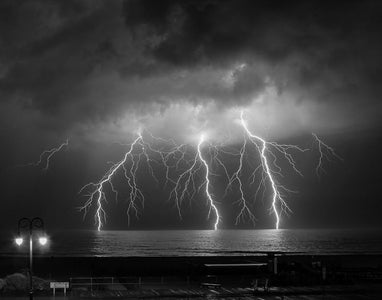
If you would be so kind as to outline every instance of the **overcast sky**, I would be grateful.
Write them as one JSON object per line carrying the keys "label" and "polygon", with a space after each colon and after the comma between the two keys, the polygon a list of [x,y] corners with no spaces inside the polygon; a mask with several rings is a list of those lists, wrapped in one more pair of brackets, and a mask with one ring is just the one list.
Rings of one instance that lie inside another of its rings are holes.
{"label": "overcast sky", "polygon": [[[379,195],[379,150],[381,145],[382,1],[311,1],[193,0],[71,1],[0,1],[0,100],[1,176],[2,202],[0,226],[12,227],[18,217],[42,215],[52,227],[93,227],[93,217],[84,220],[76,208],[84,202],[77,192],[87,182],[99,180],[109,166],[108,162],[120,160],[126,148],[114,142],[131,142],[139,130],[148,130],[156,136],[195,146],[195,137],[204,131],[214,143],[225,142],[228,135],[233,148],[242,141],[243,133],[237,121],[243,109],[250,129],[267,139],[313,147],[310,133],[314,132],[335,148],[344,161],[325,162],[326,173],[319,178],[314,173],[317,154],[304,155],[299,161],[306,177],[297,178],[287,170],[283,182],[300,192],[287,198],[294,213],[283,222],[284,227],[351,226],[380,226],[381,199]],[[179,221],[173,206],[166,202],[167,192],[159,187],[155,188],[143,169],[140,181],[149,199],[147,209],[132,228],[170,227],[174,228],[191,227],[209,228],[203,199],[191,207],[183,223]],[[48,171],[44,173],[39,167],[12,168],[18,165],[36,161],[43,150],[59,145],[68,138],[70,146],[55,156]],[[124,202],[115,202],[111,197],[108,210],[110,228],[127,228]],[[265,195],[264,204],[258,208],[259,227],[272,227],[273,221]],[[230,208],[236,207],[230,199],[220,200],[226,226],[231,227],[233,223]],[[216,183],[215,192],[218,198],[224,188],[224,183]]]}

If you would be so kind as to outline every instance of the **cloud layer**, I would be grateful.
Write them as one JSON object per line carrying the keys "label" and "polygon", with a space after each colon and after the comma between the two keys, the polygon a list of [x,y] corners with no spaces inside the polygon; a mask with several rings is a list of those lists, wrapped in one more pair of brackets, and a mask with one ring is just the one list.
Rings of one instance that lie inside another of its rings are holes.
{"label": "cloud layer", "polygon": [[[135,132],[139,127],[160,128],[165,132],[171,119],[179,132],[172,132],[176,136],[199,130],[226,131],[226,126],[233,126],[239,108],[246,109],[248,117],[261,134],[267,134],[276,138],[296,135],[308,131],[324,133],[379,127],[381,84],[381,50],[380,20],[381,4],[377,1],[254,1],[212,0],[154,1],[150,0],[114,1],[83,1],[2,1],[0,24],[0,89],[2,126],[8,128],[17,120],[18,128],[30,127],[41,133],[61,135],[104,136],[100,131],[111,133],[115,139],[122,134]],[[217,116],[224,116],[220,123]]]}

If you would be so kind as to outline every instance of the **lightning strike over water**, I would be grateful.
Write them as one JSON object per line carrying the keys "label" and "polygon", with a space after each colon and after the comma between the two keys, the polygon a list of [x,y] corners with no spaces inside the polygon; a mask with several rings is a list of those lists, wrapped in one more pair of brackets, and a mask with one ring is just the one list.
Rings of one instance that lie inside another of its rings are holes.
{"label": "lightning strike over water", "polygon": [[[191,201],[200,190],[204,187],[209,207],[208,218],[211,216],[211,210],[213,210],[216,216],[216,220],[214,224],[214,229],[216,230],[219,224],[220,216],[217,208],[214,202],[213,197],[210,191],[210,176],[211,174],[209,166],[206,159],[202,156],[202,146],[205,142],[205,137],[201,134],[197,147],[197,151],[192,157],[192,159],[186,159],[187,154],[187,150],[182,144],[180,147],[176,147],[170,152],[173,156],[175,152],[180,152],[180,156],[175,161],[176,169],[179,169],[181,161],[185,162],[184,166],[185,170],[179,174],[176,180],[172,179],[168,177],[170,167],[167,159],[162,161],[166,167],[167,171],[166,170],[167,181],[172,183],[174,187],[171,189],[169,200],[174,199],[178,212],[180,218],[182,218],[181,209],[181,205],[187,197]],[[205,171],[202,183],[197,184],[197,178],[203,168]]]}
{"label": "lightning strike over water", "polygon": [[[105,184],[109,184],[109,185],[118,198],[118,193],[115,189],[112,180],[113,175],[121,168],[124,172],[124,175],[130,188],[130,199],[127,212],[128,220],[130,216],[130,210],[134,210],[137,218],[138,216],[138,209],[135,201],[141,200],[143,206],[145,198],[141,190],[137,187],[136,178],[136,173],[140,159],[140,155],[136,161],[133,154],[134,147],[143,139],[140,133],[131,145],[129,151],[125,153],[124,158],[120,161],[112,165],[111,167],[101,179],[101,180],[95,183],[91,182],[81,188],[80,193],[89,187],[94,188],[87,194],[88,198],[84,205],[79,209],[84,211],[86,216],[87,211],[94,201],[96,202],[95,222],[97,226],[97,230],[100,231],[106,219],[106,213],[103,207],[103,202],[107,201],[106,195],[104,189]],[[131,166],[128,170],[125,166],[125,163],[129,160],[132,162]]]}
{"label": "lightning strike over water", "polygon": [[[218,176],[223,174],[227,182],[223,198],[236,187],[239,192],[239,197],[233,203],[238,205],[239,209],[235,223],[237,225],[248,218],[255,226],[256,218],[254,212],[254,203],[261,188],[263,192],[263,199],[268,185],[272,188],[270,213],[275,216],[275,228],[280,229],[281,213],[289,214],[291,210],[285,200],[287,194],[296,192],[279,183],[278,177],[283,177],[282,169],[278,163],[279,158],[285,160],[293,171],[300,176],[303,176],[294,158],[295,154],[302,153],[310,150],[294,145],[267,141],[250,130],[244,118],[243,110],[240,115],[240,124],[244,131],[244,140],[239,149],[222,144],[213,144],[202,134],[199,139],[197,145],[185,144],[178,144],[172,139],[168,140],[153,136],[150,132],[140,133],[128,146],[128,150],[120,161],[112,165],[99,181],[86,184],[80,190],[80,194],[85,193],[86,201],[80,209],[86,216],[91,207],[95,206],[94,220],[99,232],[106,222],[105,204],[107,204],[106,187],[110,189],[118,200],[119,194],[113,183],[113,178],[119,171],[126,179],[129,192],[127,199],[127,213],[128,225],[132,214],[139,220],[140,210],[144,208],[145,198],[143,190],[138,185],[138,171],[141,167],[141,163],[145,162],[150,175],[157,184],[163,183],[163,188],[169,191],[169,201],[173,201],[180,220],[182,218],[182,207],[187,199],[190,203],[198,195],[207,200],[208,210],[207,219],[213,214],[216,218],[213,225],[214,230],[218,229],[221,220],[221,216],[211,191],[212,187],[211,176]],[[317,135],[313,134],[320,154],[318,165],[316,171],[320,170],[324,158],[329,160],[331,155],[339,158],[333,149],[319,139]],[[249,186],[254,184],[259,174],[261,175],[257,189],[250,201],[246,195],[244,177],[249,181]],[[259,166],[255,165],[256,159],[248,154],[253,147],[259,155]],[[237,166],[233,171],[224,164],[227,160],[233,162],[237,161]],[[248,175],[246,169],[252,169]],[[165,176],[156,176],[163,173]]]}
{"label": "lightning strike over water", "polygon": [[210,191],[210,182],[209,178],[210,172],[209,167],[207,161],[203,158],[201,150],[201,147],[204,142],[204,135],[202,135],[198,144],[198,149],[197,147],[199,159],[201,160],[205,168],[205,183],[204,181],[205,188],[205,192],[207,196],[209,203],[210,207],[209,210],[208,217],[210,216],[211,210],[213,210],[216,216],[216,220],[214,224],[214,230],[217,230],[218,228],[220,217],[218,210],[215,204]]}
{"label": "lightning strike over water", "polygon": [[[167,145],[167,147],[156,148],[139,134],[130,146],[123,159],[112,165],[103,177],[97,182],[91,182],[87,184],[80,189],[80,193],[87,191],[85,195],[87,199],[85,203],[80,209],[86,215],[91,206],[95,203],[96,209],[94,217],[99,232],[106,221],[106,212],[104,206],[107,201],[105,187],[107,184],[118,199],[118,192],[114,186],[112,180],[114,175],[121,169],[127,181],[130,191],[127,210],[128,222],[130,225],[130,212],[133,211],[136,218],[139,218],[139,208],[143,208],[145,199],[144,194],[137,184],[137,173],[142,157],[144,157],[148,167],[150,175],[158,183],[160,182],[155,175],[152,165],[153,163],[162,165],[165,169],[165,186],[173,185],[170,193],[169,200],[174,200],[178,213],[180,219],[182,219],[181,207],[183,202],[187,199],[191,201],[195,196],[203,187],[208,201],[209,207],[208,217],[210,217],[212,210],[216,216],[216,220],[213,227],[216,231],[220,218],[218,211],[210,191],[210,177],[211,173],[207,161],[203,156],[202,151],[202,146],[205,141],[204,135],[202,135],[197,146],[197,152],[189,158],[188,148],[185,144],[177,145],[171,140],[167,140],[155,137],[150,134],[150,138],[155,142]],[[200,183],[196,181],[204,168],[205,172],[204,180]],[[185,170],[179,173],[180,168]],[[160,158],[154,158],[155,155]]]}
{"label": "lightning strike over water", "polygon": [[[302,176],[302,173],[296,168],[296,163],[293,157],[288,151],[292,149],[300,152],[304,152],[308,150],[299,147],[295,145],[278,144],[274,142],[268,142],[259,136],[256,135],[250,131],[244,119],[244,113],[242,110],[240,118],[241,124],[247,135],[249,142],[253,144],[258,149],[261,159],[261,163],[262,169],[270,183],[272,191],[272,210],[276,219],[275,228],[279,230],[280,222],[280,213],[279,209],[287,212],[291,211],[284,199],[284,196],[281,191],[288,192],[293,192],[282,185],[278,183],[274,175],[276,174],[281,175],[281,168],[277,165],[275,154],[271,151],[271,147],[283,155],[292,167],[295,172]],[[267,157],[268,153],[274,158],[273,163],[273,170],[271,167],[271,163]],[[242,212],[249,209],[245,206],[243,206]],[[244,154],[244,150],[242,150],[241,159]],[[238,169],[241,170],[241,164]],[[244,148],[245,148],[246,143],[244,143]],[[262,183],[265,183],[262,178]]]}

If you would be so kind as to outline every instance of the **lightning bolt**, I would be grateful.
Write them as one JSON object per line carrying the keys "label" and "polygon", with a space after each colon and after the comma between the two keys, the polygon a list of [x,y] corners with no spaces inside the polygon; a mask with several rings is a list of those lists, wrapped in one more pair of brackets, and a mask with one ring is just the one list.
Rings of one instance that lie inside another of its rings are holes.
{"label": "lightning bolt", "polygon": [[[119,172],[125,177],[130,192],[127,198],[128,205],[127,210],[128,224],[130,224],[130,215],[134,214],[139,220],[140,209],[144,208],[145,197],[137,182],[137,173],[142,161],[146,162],[149,173],[157,184],[164,181],[163,188],[169,188],[169,201],[174,201],[180,220],[182,217],[181,207],[186,200],[191,201],[202,191],[206,198],[209,209],[207,217],[209,219],[213,213],[216,218],[213,225],[214,230],[218,229],[221,217],[213,195],[211,191],[211,176],[218,176],[215,169],[226,177],[227,183],[224,196],[236,186],[239,192],[239,196],[234,203],[238,204],[240,209],[236,217],[236,225],[247,218],[255,225],[256,219],[253,210],[253,203],[247,199],[243,179],[243,168],[251,168],[250,176],[244,176],[249,180],[250,186],[254,184],[259,173],[261,175],[259,184],[254,195],[254,202],[261,189],[264,195],[268,183],[271,188],[271,204],[270,211],[275,217],[275,228],[279,230],[281,214],[292,212],[285,200],[287,194],[296,192],[279,183],[278,177],[283,177],[282,169],[277,162],[280,158],[287,162],[292,170],[303,177],[294,158],[296,153],[302,153],[309,150],[296,145],[284,144],[268,141],[252,132],[248,127],[242,110],[240,117],[240,124],[243,129],[244,139],[240,148],[230,148],[223,144],[213,144],[205,139],[205,135],[201,135],[196,147],[186,144],[178,144],[172,139],[164,139],[156,137],[146,130],[148,137],[140,132],[130,145],[120,144],[129,148],[120,161],[112,165],[99,181],[86,184],[80,190],[81,194],[86,191],[86,201],[80,209],[86,215],[91,206],[96,205],[94,218],[99,232],[106,222],[106,212],[104,207],[107,202],[105,187],[109,187],[118,200],[118,192],[113,183],[113,177]],[[339,157],[332,148],[319,139],[317,135],[313,134],[318,146],[320,156],[316,170],[317,174],[321,170],[324,159],[330,160],[330,156]],[[233,157],[238,159],[238,164],[234,171],[230,173],[224,162],[228,155],[231,162]],[[248,152],[252,147],[256,150],[261,160],[257,166],[253,163],[254,159],[249,157]],[[154,171],[153,165],[164,168],[164,176],[159,180]],[[54,153],[49,152],[48,160]]]}
{"label": "lightning bolt", "polygon": [[241,219],[245,219],[247,215],[254,225],[257,220],[251,210],[250,205],[246,199],[244,193],[243,188],[243,184],[241,179],[241,175],[243,167],[244,158],[246,150],[247,143],[247,139],[244,139],[243,146],[240,148],[239,153],[234,153],[230,152],[231,155],[235,156],[239,156],[239,163],[238,167],[234,173],[229,177],[227,186],[225,192],[224,197],[226,196],[229,189],[232,189],[233,184],[237,181],[240,195],[239,199],[234,202],[239,203],[240,207],[241,206],[239,214],[237,215],[235,224],[238,225]]}
{"label": "lightning bolt", "polygon": [[[254,145],[260,154],[261,162],[261,167],[263,172],[270,183],[272,192],[272,196],[271,207],[276,219],[274,228],[279,229],[280,223],[280,217],[281,213],[279,209],[289,212],[291,211],[284,199],[282,191],[287,192],[293,192],[293,191],[278,183],[274,175],[276,174],[281,175],[281,169],[277,164],[277,160],[276,155],[271,151],[273,150],[280,153],[286,159],[296,173],[297,172],[301,177],[302,174],[297,167],[292,154],[287,151],[292,150],[296,150],[300,152],[308,151],[308,149],[301,148],[295,145],[279,144],[275,142],[268,142],[261,137],[251,132],[248,127],[244,119],[244,112],[241,110],[240,120],[241,124],[245,131],[249,142]],[[239,215],[246,211],[251,214],[245,200],[242,200],[243,206]],[[240,161],[242,161],[245,150],[246,144],[245,142],[241,152]],[[273,158],[273,162],[268,159],[267,154]],[[241,162],[237,172],[241,171],[242,164]],[[236,174],[233,178],[241,182]],[[264,184],[264,175],[260,183]],[[243,196],[243,194],[240,182],[240,189]],[[253,177],[255,173],[251,174]],[[255,169],[256,172],[259,169]]]}
{"label": "lightning bolt", "polygon": [[[181,207],[182,203],[186,197],[192,199],[204,184],[206,184],[206,191],[213,210],[217,213],[217,209],[209,192],[209,174],[207,170],[206,181],[201,185],[197,187],[195,179],[202,167],[208,168],[208,164],[203,158],[200,149],[202,141],[198,146],[198,150],[193,159],[189,158],[188,147],[184,144],[178,145],[172,140],[167,140],[154,137],[149,133],[151,139],[158,144],[164,144],[167,146],[156,148],[143,138],[142,134],[138,134],[135,140],[130,145],[128,150],[120,161],[112,165],[102,178],[96,182],[91,182],[83,186],[78,193],[82,194],[85,191],[89,191],[84,195],[88,198],[79,211],[84,211],[84,218],[91,206],[95,203],[96,207],[96,211],[94,216],[98,231],[100,231],[106,221],[106,212],[104,208],[104,204],[107,200],[104,186],[108,185],[118,198],[118,192],[115,188],[112,181],[113,176],[121,169],[127,181],[130,191],[127,210],[128,224],[130,224],[130,212],[133,211],[136,217],[139,218],[139,207],[144,207],[145,198],[142,190],[138,187],[137,180],[137,172],[142,158],[145,158],[150,174],[158,184],[160,182],[155,175],[152,164],[160,164],[165,167],[165,186],[171,184],[174,186],[170,193],[169,199],[175,199],[176,206],[178,211],[179,217],[182,218],[181,211]],[[185,171],[177,175],[177,179],[173,179],[173,173],[178,171],[185,168]],[[153,154],[157,155],[160,159],[152,158]]]}
{"label": "lightning bolt", "polygon": [[[181,208],[183,202],[187,197],[190,202],[203,187],[209,204],[208,219],[210,216],[213,210],[217,218],[214,224],[214,229],[217,230],[220,219],[220,216],[210,191],[210,178],[211,172],[208,164],[202,153],[202,146],[205,142],[205,136],[201,134],[197,147],[197,152],[189,158],[186,145],[176,146],[163,157],[162,161],[166,168],[166,183],[170,182],[174,185],[170,192],[169,200],[174,200],[180,219],[182,219]],[[176,159],[173,163],[175,170],[179,170],[179,168],[183,167],[184,171],[179,173],[176,179],[171,179],[169,175],[171,167],[169,163],[169,155]],[[203,168],[205,170],[203,183],[197,184],[197,178]]]}
{"label": "lightning bolt", "polygon": [[197,150],[199,158],[202,162],[205,168],[205,180],[204,184],[205,188],[205,192],[207,196],[209,203],[210,207],[208,215],[209,218],[211,211],[212,210],[213,210],[216,216],[216,220],[214,224],[214,230],[217,230],[219,225],[220,217],[218,210],[213,200],[212,195],[210,192],[210,183],[209,176],[210,172],[209,167],[207,161],[203,158],[201,150],[202,145],[204,142],[204,135],[201,135],[200,140],[198,144]]}
{"label": "lightning bolt", "polygon": [[334,157],[339,160],[342,161],[344,160],[334,151],[334,149],[325,143],[314,133],[312,133],[313,136],[316,142],[317,142],[319,154],[319,158],[318,162],[316,166],[316,173],[319,178],[322,172],[326,172],[324,168],[323,167],[323,163],[324,159],[331,161],[330,157]]}
{"label": "lightning bolt", "polygon": [[[137,201],[141,201],[143,207],[145,198],[142,192],[137,185],[136,178],[136,173],[138,168],[142,153],[138,156],[137,160],[134,156],[133,152],[135,145],[144,145],[139,143],[143,140],[141,133],[138,136],[130,146],[130,149],[125,154],[122,160],[112,165],[103,177],[98,182],[94,183],[92,182],[87,184],[81,188],[80,193],[82,193],[85,189],[90,188],[90,191],[87,195],[87,200],[80,210],[85,212],[84,216],[86,216],[87,211],[94,202],[96,203],[95,222],[97,226],[97,230],[100,231],[106,221],[106,213],[103,207],[103,202],[107,202],[106,195],[104,189],[107,183],[118,198],[118,193],[114,187],[112,180],[113,176],[121,169],[124,171],[124,175],[130,188],[129,203],[127,211],[128,221],[130,223],[130,211],[133,210],[138,219],[138,212]],[[128,161],[131,162],[131,167],[127,168],[125,165]]]}
{"label": "lightning bolt", "polygon": [[42,165],[44,165],[42,169],[43,171],[47,171],[49,169],[50,163],[51,158],[64,147],[68,147],[69,143],[69,142],[68,138],[66,141],[61,144],[57,147],[53,148],[49,150],[45,150],[40,154],[39,159],[38,161],[19,166],[21,167],[30,166],[38,167]]}

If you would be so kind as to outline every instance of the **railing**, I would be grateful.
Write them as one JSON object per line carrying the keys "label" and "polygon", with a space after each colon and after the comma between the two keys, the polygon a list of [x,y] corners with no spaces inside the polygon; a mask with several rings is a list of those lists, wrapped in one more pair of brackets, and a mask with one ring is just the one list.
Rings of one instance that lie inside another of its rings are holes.
{"label": "railing", "polygon": [[148,277],[142,277],[137,277],[74,277],[70,278],[70,288],[85,287],[90,288],[91,292],[94,289],[98,289],[103,286],[118,285],[122,285],[126,287],[136,288],[140,288],[143,286],[158,286],[167,284],[178,285],[190,285],[190,277],[172,277],[168,276]]}

